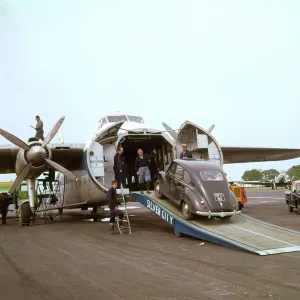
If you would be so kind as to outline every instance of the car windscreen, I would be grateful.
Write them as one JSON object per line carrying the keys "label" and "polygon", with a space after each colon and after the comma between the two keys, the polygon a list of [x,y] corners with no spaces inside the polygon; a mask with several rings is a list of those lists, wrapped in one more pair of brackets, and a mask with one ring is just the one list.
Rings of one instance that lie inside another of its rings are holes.
{"label": "car windscreen", "polygon": [[205,170],[207,171],[200,171],[200,175],[202,179],[202,180],[207,181],[223,181],[224,179],[221,173],[217,171],[209,170]]}

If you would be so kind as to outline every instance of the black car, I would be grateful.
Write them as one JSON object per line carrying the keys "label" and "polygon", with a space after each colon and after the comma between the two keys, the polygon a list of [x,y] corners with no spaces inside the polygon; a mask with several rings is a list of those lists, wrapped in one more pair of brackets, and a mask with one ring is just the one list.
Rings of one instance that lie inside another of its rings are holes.
{"label": "black car", "polygon": [[288,207],[289,212],[293,212],[294,207],[296,209],[297,209],[298,214],[300,214],[300,180],[298,181],[294,181],[292,184],[291,190],[286,190],[285,193],[285,200]]}
{"label": "black car", "polygon": [[194,219],[195,215],[206,216],[209,218],[214,217],[229,218],[233,215],[240,213],[237,200],[235,196],[230,189],[223,169],[218,165],[214,163],[201,160],[191,159],[176,159],[171,164],[166,172],[161,171],[155,185],[155,194],[157,198],[161,198],[166,197],[179,207],[181,207],[185,219],[190,220]]}

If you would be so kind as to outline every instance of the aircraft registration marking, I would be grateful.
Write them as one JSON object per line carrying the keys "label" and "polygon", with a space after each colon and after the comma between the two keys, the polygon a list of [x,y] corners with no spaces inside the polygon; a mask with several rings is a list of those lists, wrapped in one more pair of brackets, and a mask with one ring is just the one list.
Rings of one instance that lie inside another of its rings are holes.
{"label": "aircraft registration marking", "polygon": [[173,226],[173,223],[174,217],[172,216],[167,212],[159,206],[154,203],[154,202],[149,199],[147,199],[147,208],[159,216],[171,225]]}

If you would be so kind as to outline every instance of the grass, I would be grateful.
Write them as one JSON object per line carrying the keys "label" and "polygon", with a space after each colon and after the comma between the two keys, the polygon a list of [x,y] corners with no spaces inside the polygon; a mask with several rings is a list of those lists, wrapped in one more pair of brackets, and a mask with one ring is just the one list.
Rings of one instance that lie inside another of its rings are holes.
{"label": "grass", "polygon": [[9,189],[12,183],[10,182],[0,182],[0,192],[8,192]]}

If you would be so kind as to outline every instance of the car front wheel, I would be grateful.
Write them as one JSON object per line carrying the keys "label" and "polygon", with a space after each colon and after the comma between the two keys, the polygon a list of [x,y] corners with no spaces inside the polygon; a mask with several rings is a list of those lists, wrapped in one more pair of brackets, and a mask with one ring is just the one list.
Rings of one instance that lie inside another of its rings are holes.
{"label": "car front wheel", "polygon": [[164,197],[162,193],[160,191],[160,183],[158,179],[155,183],[155,196],[160,199],[163,199]]}
{"label": "car front wheel", "polygon": [[183,215],[186,220],[192,220],[196,217],[195,216],[190,210],[186,202],[183,199],[182,204],[182,211]]}

